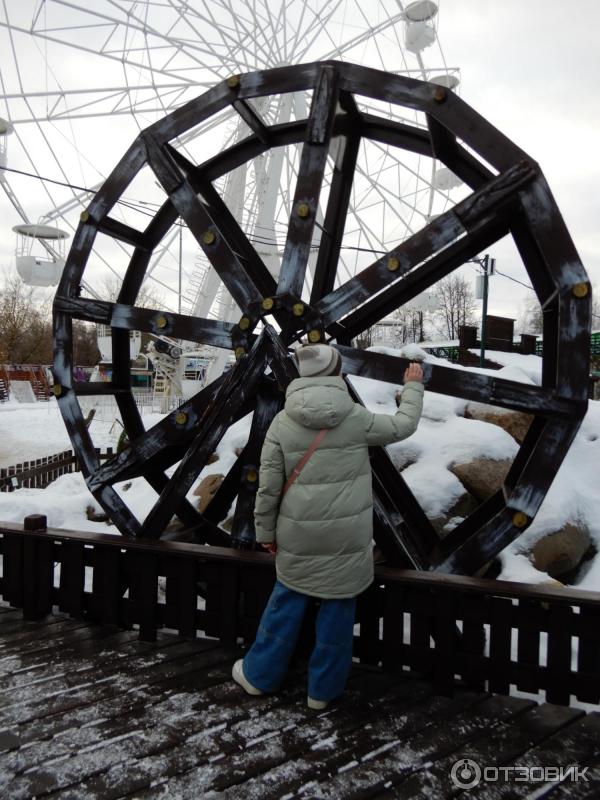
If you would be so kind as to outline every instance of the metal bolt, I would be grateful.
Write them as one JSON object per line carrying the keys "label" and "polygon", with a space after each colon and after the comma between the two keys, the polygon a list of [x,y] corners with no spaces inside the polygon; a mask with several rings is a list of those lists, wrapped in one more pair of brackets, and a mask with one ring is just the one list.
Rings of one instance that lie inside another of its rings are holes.
{"label": "metal bolt", "polygon": [[80,219],[82,222],[86,222],[90,219],[90,215],[88,210],[83,210],[80,215]]}
{"label": "metal bolt", "polygon": [[253,468],[249,468],[246,474],[246,478],[248,482],[252,483],[256,482],[258,478],[258,474],[256,470]]}
{"label": "metal bolt", "polygon": [[240,76],[236,74],[231,76],[227,78],[226,82],[228,87],[232,89],[237,88],[240,84]]}
{"label": "metal bolt", "polygon": [[589,291],[589,287],[587,283],[577,283],[572,288],[572,292],[574,296],[581,299],[587,296]]}
{"label": "metal bolt", "polygon": [[239,323],[239,327],[240,329],[245,331],[246,330],[250,327],[250,320],[247,316],[243,316],[240,320]]}
{"label": "metal bolt", "polygon": [[162,329],[166,328],[168,324],[168,320],[167,319],[164,315],[160,315],[156,320],[156,326],[161,329]]}
{"label": "metal bolt", "polygon": [[245,349],[243,346],[240,346],[236,347],[234,352],[236,359],[238,359],[245,355]]}
{"label": "metal bolt", "polygon": [[514,526],[518,528],[523,528],[529,522],[528,516],[524,513],[519,511],[514,514],[512,521]]}
{"label": "metal bolt", "polygon": [[263,299],[262,304],[262,308],[265,310],[269,310],[273,308],[274,302],[272,298],[268,297]]}
{"label": "metal bolt", "polygon": [[206,230],[202,235],[202,242],[206,245],[210,245],[214,243],[216,239],[214,232],[210,230]]}
{"label": "metal bolt", "polygon": [[304,304],[299,302],[300,303],[294,303],[292,307],[292,311],[294,316],[301,317],[304,312],[305,309]]}
{"label": "metal bolt", "polygon": [[444,102],[446,100],[447,94],[446,90],[442,87],[437,87],[433,93],[433,98],[435,102],[440,103]]}
{"label": "metal bolt", "polygon": [[310,206],[306,203],[300,203],[297,207],[297,214],[300,218],[305,219],[310,216]]}
{"label": "metal bolt", "polygon": [[308,334],[308,338],[311,343],[315,343],[319,341],[321,338],[321,332],[317,329],[311,329]]}
{"label": "metal bolt", "polygon": [[178,411],[175,416],[175,421],[177,425],[184,425],[187,423],[188,417],[187,413],[182,411]]}
{"label": "metal bolt", "polygon": [[392,271],[396,271],[399,268],[400,264],[399,259],[393,256],[388,259],[387,264],[388,270]]}

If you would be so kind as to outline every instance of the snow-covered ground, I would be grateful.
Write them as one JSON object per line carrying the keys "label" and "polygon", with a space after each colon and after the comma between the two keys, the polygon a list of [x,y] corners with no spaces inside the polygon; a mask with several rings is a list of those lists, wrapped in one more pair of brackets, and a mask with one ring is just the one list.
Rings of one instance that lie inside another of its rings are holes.
{"label": "snow-covered ground", "polygon": [[[426,391],[422,420],[415,435],[390,447],[389,452],[429,517],[440,517],[449,511],[464,492],[464,487],[448,467],[474,458],[513,459],[519,447],[513,437],[495,424],[463,417],[466,401]],[[535,569],[524,552],[528,544],[570,522],[586,528],[600,553],[600,495],[597,473],[600,462],[600,402],[591,402],[586,418],[534,522],[525,533],[501,554],[502,568],[500,578],[534,583],[548,580],[548,575]],[[106,533],[115,530],[107,524],[88,521],[85,511],[89,506],[101,510],[87,489],[80,473],[64,475],[44,490],[23,489],[10,493],[0,493],[0,521],[20,521],[30,513],[45,513],[51,527],[91,530]],[[20,405],[12,402],[0,405],[0,467],[71,448],[56,402],[53,398],[49,403]],[[541,358],[494,352],[494,360],[505,365],[500,371],[473,368],[468,370],[533,384],[540,384]],[[209,474],[226,473],[236,458],[235,449],[244,445],[248,435],[251,420],[249,416],[241,420],[226,433],[217,450],[220,459],[204,469],[195,485]],[[396,413],[395,394],[402,387],[363,378],[352,378],[352,382],[369,409],[379,413]],[[139,518],[145,517],[156,499],[156,494],[141,478],[115,487]],[[96,447],[116,446],[121,429],[113,414],[104,410],[90,424]],[[465,370],[426,353],[415,345],[409,345],[401,351],[383,347],[371,348],[392,355],[423,358],[429,362]],[[579,588],[600,590],[600,554],[588,561],[586,573],[578,581]],[[147,429],[156,423],[161,415],[146,413],[143,418]]]}

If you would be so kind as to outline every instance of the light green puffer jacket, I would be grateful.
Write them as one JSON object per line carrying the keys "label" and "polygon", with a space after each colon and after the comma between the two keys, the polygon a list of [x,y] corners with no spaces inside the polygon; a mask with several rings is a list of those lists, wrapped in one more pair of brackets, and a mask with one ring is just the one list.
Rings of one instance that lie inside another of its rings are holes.
{"label": "light green puffer jacket", "polygon": [[[277,542],[276,570],[279,581],[292,590],[323,598],[344,598],[357,596],[373,581],[372,535],[372,482],[368,446],[386,445],[410,436],[416,430],[422,409],[423,385],[419,382],[408,382],[404,388],[400,407],[395,415],[375,414],[352,400],[341,376],[295,378],[287,387],[285,407],[274,418],[267,432],[262,451],[255,514],[256,539],[260,543]],[[282,486],[321,428],[328,428],[327,433],[280,504]]]}

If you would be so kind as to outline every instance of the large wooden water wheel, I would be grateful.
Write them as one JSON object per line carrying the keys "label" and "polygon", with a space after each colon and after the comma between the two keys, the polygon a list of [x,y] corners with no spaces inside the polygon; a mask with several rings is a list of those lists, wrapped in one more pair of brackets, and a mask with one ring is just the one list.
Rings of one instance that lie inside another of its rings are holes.
{"label": "large wooden water wheel", "polygon": [[[384,448],[372,449],[376,541],[393,563],[471,574],[530,525],[578,429],[587,406],[591,286],[539,166],[457,96],[441,86],[345,63],[325,62],[236,75],[141,132],[82,216],[54,302],[55,394],[89,488],[123,535],[159,538],[175,514],[200,542],[251,546],[254,539],[253,511],[262,442],[271,420],[282,406],[285,386],[297,374],[289,354],[292,344],[305,335],[312,341],[331,342],[342,354],[344,372],[399,384],[408,361],[355,348],[352,343],[362,332],[507,234],[512,234],[544,312],[543,384],[539,387],[425,363],[425,389],[535,415],[502,488],[441,541]],[[335,279],[361,137],[440,160],[471,188],[473,193],[348,280]],[[236,365],[150,429],[145,430],[131,390],[129,332],[137,330],[234,350]],[[269,149],[302,142],[301,157],[279,276],[273,276],[215,189],[215,180]],[[183,219],[242,312],[237,324],[136,307],[136,299],[155,248],[178,218]],[[185,497],[230,424],[253,410],[250,438],[203,515]],[[116,302],[82,298],[81,283],[98,232],[134,247]],[[100,322],[112,329],[113,373],[111,383],[76,383],[73,378],[72,319]],[[177,144],[187,131],[232,105],[252,130],[249,136],[197,165],[184,156]],[[122,453],[100,464],[78,402],[81,394],[107,394],[115,396],[130,443]],[[135,229],[110,216],[112,209],[141,167],[150,167],[168,197],[144,230]],[[308,119],[268,126],[250,101],[257,98],[312,89]],[[114,485],[142,475],[158,494],[145,519],[137,519]],[[359,110],[361,96],[423,112],[428,128],[409,125]],[[334,159],[316,265],[307,293],[303,290],[328,155]],[[218,526],[237,497],[231,536]]]}

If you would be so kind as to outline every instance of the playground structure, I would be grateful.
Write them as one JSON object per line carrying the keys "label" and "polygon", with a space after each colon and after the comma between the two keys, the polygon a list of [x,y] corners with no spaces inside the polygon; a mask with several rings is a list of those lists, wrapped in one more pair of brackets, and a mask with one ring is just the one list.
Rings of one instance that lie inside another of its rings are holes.
{"label": "playground structure", "polygon": [[[253,547],[253,510],[262,442],[269,424],[282,405],[286,385],[297,374],[288,349],[304,335],[312,342],[332,341],[342,355],[344,372],[399,384],[406,360],[351,347],[359,334],[510,232],[516,244],[545,314],[542,387],[424,364],[427,390],[527,412],[535,417],[502,488],[441,541],[384,449],[373,448],[375,539],[391,564],[467,574],[476,572],[531,523],[587,409],[591,286],[538,164],[445,87],[346,63],[320,62],[232,76],[140,133],[82,216],[55,298],[55,393],[88,486],[124,536],[159,539],[175,514],[199,543]],[[473,193],[346,281],[337,271],[359,145],[362,137],[440,161],[472,189]],[[132,329],[234,351],[237,364],[150,430],[145,431],[130,390],[129,333]],[[302,143],[302,152],[279,274],[271,272],[215,188],[214,181],[272,148]],[[241,311],[238,323],[136,307],[135,300],[154,250],[180,217],[185,222]],[[231,422],[254,410],[249,441],[203,515],[192,508],[185,496]],[[108,384],[73,381],[70,320],[81,319],[111,326],[114,375]],[[82,296],[81,288],[90,251],[99,232],[134,248],[116,303]],[[131,444],[118,456],[100,465],[77,399],[83,394],[114,394]],[[191,128],[232,106],[252,131],[247,137],[195,164],[186,157],[177,143]],[[150,167],[168,198],[143,231],[111,218],[111,209],[142,167]],[[260,97],[312,91],[310,112],[306,118],[269,126],[257,110]],[[159,496],[145,520],[137,520],[113,485],[143,475]],[[361,110],[363,96],[423,114],[425,129]],[[317,237],[316,217],[324,176],[332,172],[323,224]],[[218,526],[237,496],[231,537]],[[315,241],[319,245],[314,270],[306,270]],[[164,470],[179,463],[170,478]]]}

